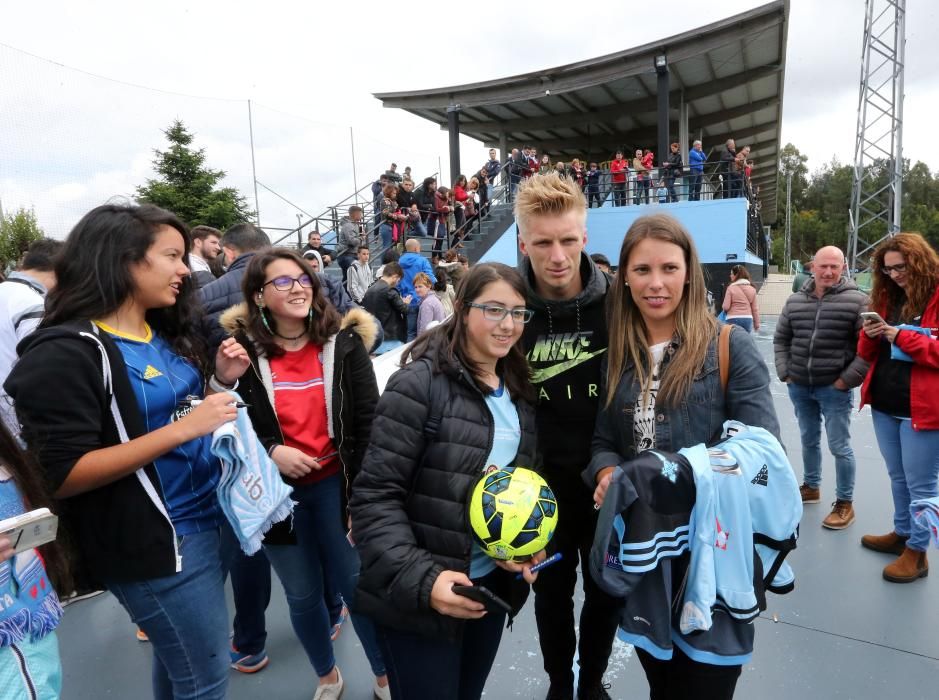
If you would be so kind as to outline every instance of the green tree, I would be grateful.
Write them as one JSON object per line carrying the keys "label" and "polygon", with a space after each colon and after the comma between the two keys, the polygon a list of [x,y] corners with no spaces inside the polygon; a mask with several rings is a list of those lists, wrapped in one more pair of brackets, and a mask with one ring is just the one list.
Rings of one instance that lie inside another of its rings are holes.
{"label": "green tree", "polygon": [[788,173],[792,173],[791,205],[794,210],[801,209],[804,197],[809,185],[807,164],[808,156],[804,155],[791,143],[787,143],[782,149],[779,156],[779,170],[780,176],[777,181],[777,208],[780,220],[785,221],[786,194]]}
{"label": "green tree", "polygon": [[193,149],[193,136],[180,120],[176,120],[171,127],[163,132],[170,144],[166,151],[154,150],[153,166],[158,175],[159,179],[148,179],[145,185],[137,188],[138,201],[154,204],[173,212],[189,225],[207,225],[223,230],[237,223],[244,223],[253,219],[255,213],[249,209],[245,197],[232,187],[218,187],[219,182],[225,177],[225,171],[207,168],[204,149]]}
{"label": "green tree", "polygon": [[39,225],[35,213],[32,209],[19,208],[15,213],[5,215],[0,222],[0,269],[6,271],[15,266],[26,251],[31,243],[46,236]]}

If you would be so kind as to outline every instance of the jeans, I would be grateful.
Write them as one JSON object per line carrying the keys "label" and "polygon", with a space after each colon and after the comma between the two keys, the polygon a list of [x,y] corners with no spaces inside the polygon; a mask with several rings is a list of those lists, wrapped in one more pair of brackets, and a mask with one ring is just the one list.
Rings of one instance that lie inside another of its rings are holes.
{"label": "jeans", "polygon": [[417,331],[419,308],[418,304],[409,305],[407,316],[407,342],[413,341],[417,336]]}
{"label": "jeans", "polygon": [[393,242],[393,228],[391,224],[385,223],[380,224],[379,232],[382,243],[382,249],[386,250],[392,246]]}
{"label": "jeans", "polygon": [[235,611],[233,626],[232,646],[243,655],[253,655],[261,653],[265,647],[267,637],[265,615],[271,597],[271,577],[270,564],[262,549],[252,556],[247,555],[239,549],[235,561],[230,571]]}
{"label": "jeans", "polygon": [[612,182],[614,203],[612,204],[617,207],[626,205],[626,182]]}
{"label": "jeans", "polygon": [[415,235],[423,237],[427,237],[427,228],[423,222],[418,218],[418,219],[410,222],[410,226]]}
{"label": "jeans", "polygon": [[383,341],[373,353],[375,355],[381,355],[397,348],[404,344],[402,341],[393,339]]}
{"label": "jeans", "polygon": [[699,172],[692,171],[690,176],[689,191],[690,192],[689,201],[699,201],[702,182],[702,178],[703,172],[699,171]]}
{"label": "jeans", "polygon": [[437,215],[432,215],[428,218],[427,225],[428,235],[435,239],[433,247],[433,252],[438,253],[442,252],[443,242],[447,236],[446,221],[440,221]]}
{"label": "jeans", "polygon": [[[464,622],[462,637],[458,640],[438,639],[419,634],[401,631],[381,626],[377,627],[379,643],[386,661],[392,700],[479,700],[497,653],[506,619],[505,613],[489,611],[483,618]],[[503,575],[503,570],[499,569],[473,583],[493,589],[487,582],[492,577]]]}
{"label": "jeans", "polygon": [[590,499],[584,498],[579,501],[559,499],[558,510],[562,515],[549,548],[549,555],[560,551],[564,558],[540,574],[533,587],[535,594],[535,613],[544,668],[553,684],[573,690],[573,663],[577,641],[575,633],[574,605],[573,598],[577,579],[578,557],[583,571],[582,579],[585,598],[580,617],[579,663],[580,667],[580,686],[587,687],[598,684],[606,670],[616,630],[621,601],[610,596],[600,589],[586,569],[597,523],[597,514]]}
{"label": "jeans", "polygon": [[587,191],[588,203],[588,208],[592,207],[595,200],[597,207],[602,207],[603,201],[603,195],[598,191]]}
{"label": "jeans", "polygon": [[357,256],[351,253],[345,253],[337,257],[337,262],[342,271],[342,280],[344,286],[347,279],[348,270],[357,258]]}
{"label": "jeans", "polygon": [[235,538],[226,524],[219,528],[179,537],[179,553],[182,558],[182,571],[165,577],[135,582],[106,582],[108,588],[130,615],[132,621],[148,635],[154,651],[152,675],[153,696],[157,700],[176,700],[189,699],[212,700],[225,698],[229,676],[228,619],[224,588],[223,538]]}
{"label": "jeans", "polygon": [[666,187],[668,192],[667,201],[670,202],[675,202],[679,201],[679,199],[675,189],[675,178],[668,178],[665,182]]}
{"label": "jeans", "polygon": [[876,410],[872,410],[875,435],[890,478],[894,505],[894,529],[897,534],[910,537],[906,546],[917,551],[927,551],[930,539],[929,531],[921,528],[911,532],[910,502],[915,500],[936,497],[939,493],[939,430],[913,430],[911,419],[900,419]]}
{"label": "jeans", "polygon": [[[335,666],[335,658],[330,634],[332,625],[324,597],[324,579],[329,575],[345,600],[353,599],[359,568],[359,556],[347,540],[340,505],[341,473],[312,484],[295,486],[292,497],[297,503],[293,518],[297,545],[265,545],[264,549],[284,588],[293,628],[318,676],[327,676]],[[353,613],[350,618],[375,676],[385,674],[384,663],[376,640],[374,627],[370,620]]]}
{"label": "jeans", "polygon": [[672,660],[658,660],[644,650],[636,650],[650,687],[650,700],[686,700],[690,698],[697,700],[732,700],[737,682],[741,673],[742,665],[719,666],[693,661],[678,648],[674,647]]}
{"label": "jeans", "polygon": [[806,386],[790,382],[787,386],[799,425],[801,435],[804,482],[809,487],[818,488],[821,482],[821,455],[820,442],[822,418],[824,419],[829,448],[835,460],[836,472],[836,499],[852,502],[856,468],[855,458],[850,441],[850,420],[852,408],[852,390],[840,391],[832,385],[822,386]]}
{"label": "jeans", "polygon": [[753,319],[749,317],[735,317],[733,318],[727,318],[726,322],[737,326],[743,329],[749,333],[753,331]]}

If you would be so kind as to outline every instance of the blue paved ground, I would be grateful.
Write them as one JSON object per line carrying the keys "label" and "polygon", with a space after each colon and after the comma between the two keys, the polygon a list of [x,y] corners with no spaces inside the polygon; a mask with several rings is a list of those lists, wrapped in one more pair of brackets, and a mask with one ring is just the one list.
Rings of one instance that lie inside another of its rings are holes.
{"label": "blue paved ground", "polygon": [[[824,530],[819,525],[834,497],[833,463],[829,457],[824,460],[823,504],[806,506],[799,547],[790,557],[797,574],[797,590],[786,596],[769,596],[769,610],[757,621],[756,650],[752,664],[745,666],[736,697],[742,700],[888,699],[935,700],[939,695],[939,568],[931,577],[907,586],[883,582],[879,571],[891,558],[862,549],[858,543],[862,533],[890,531],[892,510],[889,485],[874,438],[869,409],[854,418],[853,441],[858,461],[856,496],[857,523],[841,533]],[[66,700],[149,697],[150,649],[135,640],[131,623],[112,597],[106,595],[69,607],[60,631]],[[268,669],[251,677],[233,673],[229,696],[236,699],[297,700],[312,698],[315,676],[291,631],[282,592],[277,590],[269,612],[269,653],[272,660]],[[504,639],[485,694],[486,699],[543,698],[546,691],[532,609],[529,604]],[[347,682],[346,700],[369,700],[371,681],[363,652],[350,625],[337,643],[337,656]],[[631,648],[617,643],[608,674],[613,698],[648,698],[648,686]],[[798,430],[784,387],[773,379],[772,392],[795,471],[801,476]],[[765,358],[772,362],[772,319],[768,319],[756,340]],[[939,567],[939,553],[933,554],[933,565]]]}

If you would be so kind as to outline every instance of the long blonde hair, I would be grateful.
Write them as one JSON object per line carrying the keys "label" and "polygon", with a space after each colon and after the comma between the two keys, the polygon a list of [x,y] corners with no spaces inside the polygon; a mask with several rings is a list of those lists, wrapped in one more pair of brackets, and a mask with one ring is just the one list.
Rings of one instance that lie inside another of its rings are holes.
{"label": "long blonde hair", "polygon": [[688,394],[694,379],[703,366],[709,345],[717,332],[717,321],[707,308],[707,292],[702,268],[692,239],[680,222],[664,213],[639,217],[628,230],[621,248],[617,272],[610,293],[607,309],[609,337],[605,405],[610,406],[628,358],[634,360],[636,377],[644,395],[648,395],[653,369],[645,323],[626,285],[626,274],[631,253],[639,242],[650,239],[671,243],[682,249],[688,276],[683,295],[675,314],[676,327],[679,344],[662,377],[656,400],[664,405],[676,404]]}

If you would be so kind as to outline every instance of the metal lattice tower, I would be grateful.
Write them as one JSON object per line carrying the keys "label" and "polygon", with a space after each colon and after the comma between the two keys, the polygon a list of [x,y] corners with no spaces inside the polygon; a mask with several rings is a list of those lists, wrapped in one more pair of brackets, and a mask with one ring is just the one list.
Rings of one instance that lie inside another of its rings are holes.
{"label": "metal lattice tower", "polygon": [[849,270],[866,270],[871,253],[884,240],[899,232],[901,219],[903,162],[902,157],[903,94],[905,37],[905,0],[867,0],[862,53],[856,144],[848,248]]}

